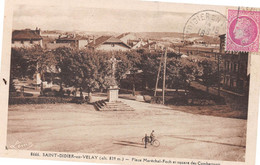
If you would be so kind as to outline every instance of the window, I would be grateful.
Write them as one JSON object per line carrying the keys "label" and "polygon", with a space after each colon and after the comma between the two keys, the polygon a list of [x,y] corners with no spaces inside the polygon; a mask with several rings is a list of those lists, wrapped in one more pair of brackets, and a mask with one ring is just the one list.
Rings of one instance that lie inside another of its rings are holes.
{"label": "window", "polygon": [[237,72],[237,64],[235,62],[234,67],[234,72]]}
{"label": "window", "polygon": [[237,87],[237,82],[235,81],[233,81],[233,87]]}
{"label": "window", "polygon": [[234,84],[233,82],[234,82],[232,78],[230,80],[230,87],[232,88]]}

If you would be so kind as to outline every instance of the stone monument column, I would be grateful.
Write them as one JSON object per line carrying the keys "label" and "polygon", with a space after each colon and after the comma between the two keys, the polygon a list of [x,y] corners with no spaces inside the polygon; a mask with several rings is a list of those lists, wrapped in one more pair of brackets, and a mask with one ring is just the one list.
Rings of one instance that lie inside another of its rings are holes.
{"label": "stone monument column", "polygon": [[116,102],[118,99],[118,94],[119,90],[118,86],[116,82],[115,75],[116,68],[116,64],[118,61],[114,56],[113,54],[113,56],[110,60],[110,61],[112,64],[112,81],[109,88],[108,89],[108,94],[107,98],[109,102]]}

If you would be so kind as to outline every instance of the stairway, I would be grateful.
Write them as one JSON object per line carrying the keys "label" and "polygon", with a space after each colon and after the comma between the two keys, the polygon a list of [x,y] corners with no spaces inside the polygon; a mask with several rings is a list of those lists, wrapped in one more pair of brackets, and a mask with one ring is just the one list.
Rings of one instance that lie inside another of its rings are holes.
{"label": "stairway", "polygon": [[106,100],[100,100],[95,102],[94,101],[94,105],[97,111],[134,111],[134,109],[128,105],[120,101],[113,102],[109,102]]}

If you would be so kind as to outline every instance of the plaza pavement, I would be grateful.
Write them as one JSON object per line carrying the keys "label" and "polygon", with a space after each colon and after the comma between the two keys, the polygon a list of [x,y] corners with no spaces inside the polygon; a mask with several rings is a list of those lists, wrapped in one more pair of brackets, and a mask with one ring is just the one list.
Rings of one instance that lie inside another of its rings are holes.
{"label": "plaza pavement", "polygon": [[[132,100],[120,99],[120,100],[134,108],[136,111],[121,112],[123,111],[111,112],[97,112],[92,105],[86,104],[53,104],[31,105],[13,105],[9,107],[7,145],[9,148],[17,142],[31,144],[29,150],[53,151],[62,152],[93,153],[123,155],[130,155],[160,157],[185,158],[236,161],[244,161],[246,141],[246,120],[210,116],[198,115],[177,111],[166,106],[146,103]],[[145,149],[141,141],[145,134],[149,134],[154,129],[156,138],[160,141],[160,146],[156,148],[150,145]],[[102,97],[96,99],[102,99]]]}

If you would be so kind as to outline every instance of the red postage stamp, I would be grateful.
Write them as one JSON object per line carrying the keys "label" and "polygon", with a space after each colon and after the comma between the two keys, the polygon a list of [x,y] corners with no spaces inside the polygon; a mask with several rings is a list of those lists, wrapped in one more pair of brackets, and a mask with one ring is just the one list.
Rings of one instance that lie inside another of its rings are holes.
{"label": "red postage stamp", "polygon": [[228,10],[228,24],[227,31],[226,46],[226,50],[229,51],[237,51],[254,52],[258,52],[259,48],[259,42],[260,12],[258,11],[253,11],[233,10]]}

